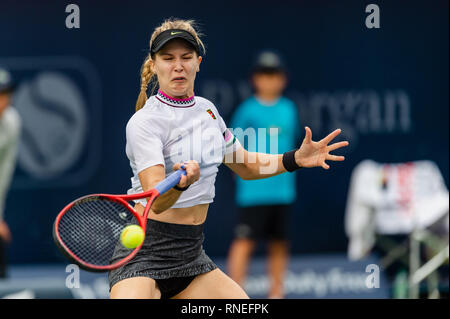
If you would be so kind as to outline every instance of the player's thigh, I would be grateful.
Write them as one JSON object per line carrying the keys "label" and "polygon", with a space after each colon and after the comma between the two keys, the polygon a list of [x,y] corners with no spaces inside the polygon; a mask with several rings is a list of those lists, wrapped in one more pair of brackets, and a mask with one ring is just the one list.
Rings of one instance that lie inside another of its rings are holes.
{"label": "player's thigh", "polygon": [[146,277],[134,277],[130,278],[124,279],[118,282],[111,288],[110,297],[112,299],[159,299],[161,296],[160,290],[158,288],[154,279]]}
{"label": "player's thigh", "polygon": [[199,275],[190,283],[188,287],[174,297],[174,299],[248,299],[249,297],[239,285],[218,268],[215,269],[215,270]]}

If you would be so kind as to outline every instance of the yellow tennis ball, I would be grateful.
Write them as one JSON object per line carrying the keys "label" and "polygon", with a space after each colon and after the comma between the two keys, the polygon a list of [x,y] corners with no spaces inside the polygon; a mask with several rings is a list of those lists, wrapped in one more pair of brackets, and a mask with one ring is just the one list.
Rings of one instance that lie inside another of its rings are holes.
{"label": "yellow tennis ball", "polygon": [[143,229],[140,226],[136,225],[129,225],[124,228],[121,233],[120,239],[123,246],[130,249],[138,247],[144,240],[145,236]]}

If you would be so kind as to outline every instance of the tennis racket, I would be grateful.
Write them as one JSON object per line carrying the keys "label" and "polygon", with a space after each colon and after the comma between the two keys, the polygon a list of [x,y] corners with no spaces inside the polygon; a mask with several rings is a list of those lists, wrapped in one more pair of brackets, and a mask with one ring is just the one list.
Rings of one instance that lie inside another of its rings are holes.
{"label": "tennis racket", "polygon": [[[122,245],[119,242],[122,229],[131,224],[131,220],[134,216],[145,233],[148,215],[153,201],[179,183],[182,175],[187,175],[183,165],[182,169],[178,170],[159,183],[152,189],[138,194],[126,195],[94,194],[81,197],[67,205],[57,216],[54,223],[53,232],[54,240],[57,246],[68,259],[87,271],[98,272],[108,271],[122,266],[132,259],[141,248],[142,243],[137,247],[129,250],[129,254],[123,259],[110,263],[117,245]],[[143,216],[139,215],[127,201],[135,200],[148,197]]]}

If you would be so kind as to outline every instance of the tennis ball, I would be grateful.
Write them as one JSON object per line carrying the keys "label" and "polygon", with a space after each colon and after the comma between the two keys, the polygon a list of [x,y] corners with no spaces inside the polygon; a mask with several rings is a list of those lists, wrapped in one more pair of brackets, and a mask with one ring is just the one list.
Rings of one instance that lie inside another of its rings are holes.
{"label": "tennis ball", "polygon": [[143,241],[145,237],[145,236],[144,232],[140,226],[136,225],[129,225],[124,228],[121,233],[120,240],[123,246],[130,249],[138,247]]}

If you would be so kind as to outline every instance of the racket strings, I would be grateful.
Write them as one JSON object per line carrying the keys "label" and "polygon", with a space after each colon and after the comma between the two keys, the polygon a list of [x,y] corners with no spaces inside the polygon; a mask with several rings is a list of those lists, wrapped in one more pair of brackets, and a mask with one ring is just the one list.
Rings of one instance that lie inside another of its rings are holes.
{"label": "racket strings", "polygon": [[107,198],[101,197],[89,197],[81,200],[73,205],[62,217],[59,223],[58,230],[62,241],[67,247],[71,251],[81,260],[94,265],[103,266],[109,265],[115,249],[119,242],[122,229],[131,223],[132,213],[122,204]]}

